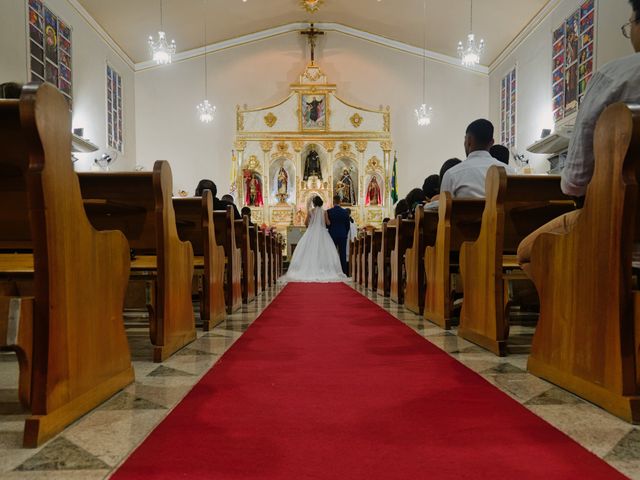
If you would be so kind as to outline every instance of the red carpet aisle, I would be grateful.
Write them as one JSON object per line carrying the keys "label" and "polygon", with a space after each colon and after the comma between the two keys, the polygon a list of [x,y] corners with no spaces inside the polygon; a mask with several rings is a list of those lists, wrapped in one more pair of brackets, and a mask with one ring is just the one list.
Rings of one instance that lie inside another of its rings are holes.
{"label": "red carpet aisle", "polygon": [[408,328],[377,306],[344,284],[290,284],[191,392],[132,455],[116,473],[114,479],[291,479],[494,479],[607,479],[624,478],[609,466]]}

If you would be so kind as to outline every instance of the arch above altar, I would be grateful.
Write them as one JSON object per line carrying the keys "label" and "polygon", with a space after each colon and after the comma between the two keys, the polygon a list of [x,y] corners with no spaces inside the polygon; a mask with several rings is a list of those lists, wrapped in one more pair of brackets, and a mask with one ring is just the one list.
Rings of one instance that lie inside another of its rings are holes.
{"label": "arch above altar", "polygon": [[259,108],[237,107],[235,149],[233,172],[237,172],[232,189],[243,206],[252,208],[252,218],[259,224],[265,223],[275,226],[284,234],[289,225],[303,225],[310,199],[319,194],[330,205],[334,193],[342,196],[342,205],[351,209],[352,216],[359,226],[371,225],[380,226],[383,218],[389,216],[392,208],[390,194],[392,137],[389,106],[372,109],[355,106],[339,98],[336,94],[337,85],[329,83],[326,76],[316,64],[311,63],[300,76],[298,81],[290,86],[290,93],[283,101],[271,106]]}

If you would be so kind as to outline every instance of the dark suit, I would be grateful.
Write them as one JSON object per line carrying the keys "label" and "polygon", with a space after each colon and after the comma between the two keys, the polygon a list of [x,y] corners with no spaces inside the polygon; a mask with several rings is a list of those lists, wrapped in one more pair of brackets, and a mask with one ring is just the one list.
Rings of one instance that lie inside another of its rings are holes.
{"label": "dark suit", "polygon": [[235,219],[242,219],[242,217],[235,204],[231,203],[221,200],[214,196],[213,201],[213,209],[216,210],[226,210],[228,206],[232,206],[233,207]]}
{"label": "dark suit", "polygon": [[338,249],[341,264],[343,272],[348,276],[348,270],[346,252],[348,237],[350,229],[350,221],[348,212],[339,206],[335,206],[327,211],[330,223],[328,229],[330,235]]}

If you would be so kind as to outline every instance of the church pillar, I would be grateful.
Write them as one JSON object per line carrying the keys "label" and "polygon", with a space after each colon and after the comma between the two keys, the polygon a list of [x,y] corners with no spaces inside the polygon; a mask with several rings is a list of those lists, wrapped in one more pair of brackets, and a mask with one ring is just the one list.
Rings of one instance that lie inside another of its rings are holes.
{"label": "church pillar", "polygon": [[273,146],[273,141],[261,141],[260,145],[263,152],[263,200],[264,204],[262,208],[263,212],[263,218],[270,218],[270,206],[269,202],[270,198],[270,160],[269,155]]}
{"label": "church pillar", "polygon": [[237,162],[237,172],[236,177],[232,180],[235,184],[236,198],[235,196],[236,202],[242,205],[244,188],[241,180],[242,176],[242,171],[244,163],[244,153],[246,148],[247,142],[243,140],[239,140],[235,142],[235,147],[238,153]]}
{"label": "church pillar", "polygon": [[380,144],[384,154],[384,168],[385,174],[384,197],[385,209],[388,213],[388,216],[391,216],[393,207],[391,197],[391,180],[393,172],[392,171],[393,167],[390,154],[391,154],[392,144],[391,140],[381,141]]}

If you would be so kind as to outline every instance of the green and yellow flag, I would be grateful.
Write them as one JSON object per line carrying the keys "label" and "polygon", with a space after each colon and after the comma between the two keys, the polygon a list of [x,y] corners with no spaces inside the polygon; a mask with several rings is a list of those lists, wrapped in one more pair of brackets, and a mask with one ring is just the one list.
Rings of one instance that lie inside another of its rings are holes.
{"label": "green and yellow flag", "polygon": [[394,204],[398,201],[397,170],[397,152],[394,152],[394,160],[392,172],[391,183],[391,195],[392,203]]}

